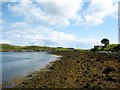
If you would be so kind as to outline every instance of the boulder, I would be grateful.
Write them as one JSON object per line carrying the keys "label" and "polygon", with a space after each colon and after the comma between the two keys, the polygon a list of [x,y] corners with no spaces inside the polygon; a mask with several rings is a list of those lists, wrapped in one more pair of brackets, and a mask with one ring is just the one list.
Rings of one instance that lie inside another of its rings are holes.
{"label": "boulder", "polygon": [[108,75],[107,74],[104,78],[104,80],[109,81],[115,81],[115,79],[114,79]]}
{"label": "boulder", "polygon": [[107,66],[103,69],[103,72],[101,73],[107,74],[113,71],[115,71],[115,69],[113,67]]}

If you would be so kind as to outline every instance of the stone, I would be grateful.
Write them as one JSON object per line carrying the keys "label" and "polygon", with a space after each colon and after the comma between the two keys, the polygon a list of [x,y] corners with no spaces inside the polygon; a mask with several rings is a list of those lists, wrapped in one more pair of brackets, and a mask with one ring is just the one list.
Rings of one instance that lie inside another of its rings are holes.
{"label": "stone", "polygon": [[85,86],[82,88],[90,88],[91,87],[90,83],[87,82]]}
{"label": "stone", "polygon": [[100,61],[101,60],[97,58],[96,61]]}
{"label": "stone", "polygon": [[106,66],[103,71],[102,73],[107,74],[113,71],[114,71],[116,70],[112,67],[108,66]]}
{"label": "stone", "polygon": [[107,74],[104,78],[104,80],[109,81],[115,81],[115,79],[114,79],[108,75]]}
{"label": "stone", "polygon": [[32,74],[28,75],[25,77],[32,77]]}
{"label": "stone", "polygon": [[55,68],[53,67],[48,68],[51,70],[52,70]]}
{"label": "stone", "polygon": [[81,61],[76,61],[76,63],[79,63]]}

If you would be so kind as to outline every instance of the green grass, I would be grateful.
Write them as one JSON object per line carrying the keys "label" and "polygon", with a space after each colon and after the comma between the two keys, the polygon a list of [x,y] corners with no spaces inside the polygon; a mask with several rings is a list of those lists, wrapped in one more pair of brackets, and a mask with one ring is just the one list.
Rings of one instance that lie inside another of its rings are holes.
{"label": "green grass", "polygon": [[104,47],[105,46],[101,46],[99,47],[100,46],[95,46],[94,49],[96,51],[118,51],[120,49],[120,45],[118,44],[110,44],[108,45]]}
{"label": "green grass", "polygon": [[108,51],[113,49],[113,48],[118,46],[118,44],[109,44],[109,46],[108,44],[106,48],[105,46],[105,51]]}
{"label": "green grass", "polygon": [[0,50],[7,51],[15,50],[19,48],[19,46],[14,46],[7,44],[0,44]]}
{"label": "green grass", "polygon": [[[84,50],[86,49],[80,49],[68,48],[58,47],[54,47],[40,46],[15,46],[7,44],[0,44],[0,51],[19,51],[17,52],[22,51],[78,51],[83,52],[87,52],[91,51],[88,49]],[[118,44],[111,44],[107,45],[103,50],[102,47],[96,47],[97,49],[97,51],[117,51],[120,47]]]}
{"label": "green grass", "polygon": [[0,51],[73,51],[77,49],[71,48],[73,49],[69,48],[58,47],[54,47],[40,46],[15,46],[7,44],[0,44],[1,48],[0,46]]}

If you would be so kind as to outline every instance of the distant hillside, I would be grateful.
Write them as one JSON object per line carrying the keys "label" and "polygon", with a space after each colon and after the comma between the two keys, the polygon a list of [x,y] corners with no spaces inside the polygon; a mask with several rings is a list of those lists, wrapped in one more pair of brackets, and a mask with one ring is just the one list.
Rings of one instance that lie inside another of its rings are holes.
{"label": "distant hillside", "polygon": [[22,51],[20,52],[25,51],[69,51],[82,50],[80,49],[69,48],[57,47],[53,47],[39,46],[15,46],[7,44],[0,44],[0,51],[6,52],[9,51],[7,52],[12,51],[10,52],[14,51],[18,52]]}
{"label": "distant hillside", "polygon": [[[77,49],[73,48],[69,48],[57,47],[53,47],[39,46],[15,46],[7,44],[0,44],[0,51],[7,52],[11,52],[9,51],[14,52],[23,52],[30,51],[28,52],[37,51],[46,51],[50,52],[59,51],[84,51],[85,52],[90,50]],[[108,46],[103,49],[102,50],[102,46],[95,46],[94,49],[91,50],[100,51],[120,51],[120,44],[108,44],[110,45],[106,45]]]}
{"label": "distant hillside", "polygon": [[1,50],[5,51],[9,51],[14,50],[19,48],[19,46],[14,46],[7,44],[0,44],[0,51],[3,51]]}

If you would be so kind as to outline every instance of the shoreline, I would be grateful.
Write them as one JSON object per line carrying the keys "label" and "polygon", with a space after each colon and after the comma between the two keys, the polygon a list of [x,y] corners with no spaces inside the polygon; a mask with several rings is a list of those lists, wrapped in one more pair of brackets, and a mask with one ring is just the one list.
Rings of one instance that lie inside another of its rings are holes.
{"label": "shoreline", "polygon": [[[17,88],[46,88],[44,87],[51,88],[83,88],[87,87],[88,88],[92,87],[107,88],[116,88],[120,87],[118,84],[120,81],[119,79],[118,81],[117,75],[119,71],[120,67],[118,65],[118,59],[120,58],[119,56],[112,57],[114,56],[109,55],[105,57],[104,57],[105,55],[102,56],[102,54],[97,56],[97,54],[89,52],[83,52],[73,51],[71,52],[61,52],[49,53],[52,54],[60,56],[59,55],[61,56],[50,62],[43,68],[39,70],[37,70],[33,73],[26,76],[21,80],[21,82],[18,81],[18,85],[14,87]],[[108,66],[115,69],[115,71],[112,71],[108,74],[103,74],[102,71]],[[111,80],[104,79],[107,78]],[[114,65],[111,64],[115,63],[114,64]],[[99,52],[98,54],[100,54]],[[118,58],[115,58],[116,57]],[[98,69],[100,70],[97,70]]]}
{"label": "shoreline", "polygon": [[[34,71],[30,73],[25,75],[26,76],[13,77],[15,78],[10,79],[10,81],[6,81],[3,83],[2,81],[2,87],[0,88],[12,88],[16,87],[25,79],[30,76],[34,76],[37,72],[43,71],[47,71],[50,66],[52,66],[52,63],[56,61],[57,60],[59,60],[62,56],[54,54],[51,54],[57,56],[56,57],[56,59],[52,59],[54,60],[48,62],[48,64],[47,64],[42,68],[37,69]],[[49,52],[44,51],[42,51],[47,53]],[[52,53],[49,53],[50,54]]]}

